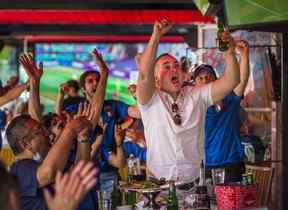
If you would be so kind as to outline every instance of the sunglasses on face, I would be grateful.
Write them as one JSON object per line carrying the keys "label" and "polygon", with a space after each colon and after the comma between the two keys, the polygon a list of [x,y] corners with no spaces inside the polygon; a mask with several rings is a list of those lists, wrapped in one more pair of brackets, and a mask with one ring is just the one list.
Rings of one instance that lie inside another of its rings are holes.
{"label": "sunglasses on face", "polygon": [[177,104],[175,103],[174,102],[171,106],[172,111],[173,115],[173,120],[176,125],[181,125],[182,123],[182,119],[180,114],[179,113],[179,108]]}
{"label": "sunglasses on face", "polygon": [[31,139],[36,137],[40,135],[48,136],[49,135],[49,131],[45,128],[41,126],[36,126],[36,127],[30,130],[28,134],[21,138],[25,139],[29,139],[27,138]]}

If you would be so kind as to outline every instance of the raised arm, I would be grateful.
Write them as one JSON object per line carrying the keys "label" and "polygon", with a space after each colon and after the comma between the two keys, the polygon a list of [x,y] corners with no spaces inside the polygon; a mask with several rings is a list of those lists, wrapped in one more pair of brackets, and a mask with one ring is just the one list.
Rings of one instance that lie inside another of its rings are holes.
{"label": "raised arm", "polygon": [[95,156],[102,142],[103,138],[103,134],[105,133],[107,126],[107,124],[103,125],[104,124],[100,125],[102,128],[102,129],[101,133],[98,133],[94,142],[91,146],[91,152],[90,154],[91,158]]}
{"label": "raised arm", "polygon": [[74,119],[67,124],[61,134],[58,141],[53,145],[44,160],[40,166],[37,171],[37,179],[40,187],[46,186],[54,181],[57,171],[62,171],[66,164],[69,154],[73,140],[78,136],[76,135],[84,129],[91,128],[90,122],[84,118],[78,118]]}
{"label": "raised arm", "polygon": [[93,52],[95,59],[95,61],[98,66],[100,69],[100,78],[99,82],[97,86],[96,92],[93,96],[91,104],[92,104],[92,108],[94,112],[94,114],[91,120],[93,128],[95,128],[99,120],[102,110],[104,100],[106,89],[107,82],[109,70],[100,53],[99,53],[95,48]]}
{"label": "raised arm", "polygon": [[224,74],[218,79],[214,82],[212,84],[211,95],[212,93],[212,99],[214,104],[220,101],[227,95],[238,85],[240,80],[239,65],[236,57],[235,50],[235,42],[228,32],[224,32],[222,38],[224,41],[228,41],[229,43],[229,48],[225,53],[225,67]]}
{"label": "raised arm", "polygon": [[67,85],[68,84],[64,83],[60,85],[58,91],[57,97],[55,105],[54,110],[56,114],[60,115],[63,109],[63,104],[66,88],[67,90]]}
{"label": "raised arm", "polygon": [[85,129],[78,134],[77,141],[77,149],[75,163],[76,163],[82,160],[87,161],[89,161],[91,157],[91,146],[89,140],[89,131],[91,131],[87,128],[88,129]]}
{"label": "raised arm", "polygon": [[148,103],[153,95],[155,90],[155,84],[154,71],[155,61],[157,50],[160,40],[160,38],[168,32],[172,26],[171,22],[167,19],[161,19],[160,21],[156,21],[154,24],[153,32],[147,45],[144,51],[141,56],[139,67],[139,73],[137,85],[138,89],[137,94],[137,99],[140,104],[144,105]]}
{"label": "raised arm", "polygon": [[28,105],[28,111],[32,118],[40,122],[41,120],[42,115],[41,113],[40,96],[39,92],[40,80],[43,73],[43,65],[44,64],[40,63],[39,68],[33,60],[32,56],[27,54],[25,54],[21,56],[19,60],[20,62],[23,66],[29,78],[30,91]]}
{"label": "raised arm", "polygon": [[[81,160],[89,161],[90,159],[91,147],[89,139],[90,138],[89,133],[90,135],[90,129],[86,128],[79,132],[77,136],[77,149],[75,162],[77,162]],[[79,104],[77,114],[75,115],[76,119],[78,117],[84,117],[90,121],[93,115],[93,114],[91,110],[92,105],[87,102],[83,103],[81,103]]]}
{"label": "raised arm", "polygon": [[109,164],[110,164],[115,167],[120,168],[124,166],[125,164],[125,157],[122,145],[125,133],[124,134],[124,130],[121,129],[121,125],[120,124],[116,124],[114,130],[114,136],[116,147],[116,153],[111,153],[109,156]]}
{"label": "raised arm", "polygon": [[7,91],[4,95],[0,96],[0,106],[1,106],[15,99],[20,96],[23,91],[27,89],[28,83],[26,83],[24,84],[18,85]]}
{"label": "raised arm", "polygon": [[249,46],[247,42],[243,40],[236,42],[236,49],[240,54],[240,82],[234,90],[235,94],[239,96],[243,96],[245,89],[247,85],[250,73],[249,62]]}

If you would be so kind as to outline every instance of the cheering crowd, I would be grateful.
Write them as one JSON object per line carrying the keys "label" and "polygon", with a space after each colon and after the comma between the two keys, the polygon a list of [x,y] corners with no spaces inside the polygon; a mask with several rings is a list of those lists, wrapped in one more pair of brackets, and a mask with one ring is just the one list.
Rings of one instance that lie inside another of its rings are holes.
{"label": "cheering crowd", "polygon": [[[212,170],[221,168],[225,170],[225,178],[227,182],[241,181],[244,170],[244,152],[240,137],[240,104],[249,76],[249,48],[247,42],[233,39],[228,32],[223,32],[222,39],[229,44],[229,48],[225,53],[225,71],[220,77],[211,65],[205,64],[199,65],[194,71],[192,77],[188,75],[184,68],[173,55],[163,54],[157,57],[157,48],[161,38],[171,29],[172,23],[165,18],[155,22],[152,34],[144,51],[136,56],[136,62],[139,69],[138,83],[127,87],[136,102],[133,106],[117,100],[104,100],[108,76],[108,68],[99,52],[95,49],[92,53],[100,71],[84,71],[78,80],[70,80],[60,85],[55,106],[54,113],[43,114],[43,108],[40,101],[39,86],[43,71],[43,64],[36,65],[30,54],[23,54],[19,59],[28,77],[26,84],[18,84],[17,78],[12,78],[1,90],[0,102],[1,106],[19,97],[22,92],[29,91],[27,106],[17,113],[5,114],[5,136],[17,160],[10,166],[8,172],[2,164],[0,170],[0,205],[3,209],[42,210],[46,209],[55,210],[90,210],[97,209],[97,191],[102,190],[112,193],[113,181],[118,174],[118,170],[125,166],[127,157],[132,154],[146,164],[146,175],[157,179],[193,181],[198,177],[202,159],[207,169]],[[236,58],[236,50],[240,58]]]}

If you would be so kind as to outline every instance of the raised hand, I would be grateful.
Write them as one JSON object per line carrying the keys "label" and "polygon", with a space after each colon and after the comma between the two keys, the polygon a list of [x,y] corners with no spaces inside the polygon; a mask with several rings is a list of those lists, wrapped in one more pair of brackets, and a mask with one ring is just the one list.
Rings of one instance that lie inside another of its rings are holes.
{"label": "raised hand", "polygon": [[95,48],[92,53],[95,59],[96,64],[98,65],[101,70],[101,71],[106,70],[108,73],[108,68],[105,62],[104,61],[102,56],[101,53],[98,52],[96,48]]}
{"label": "raised hand", "polygon": [[249,53],[249,45],[247,41],[243,40],[238,40],[240,41],[236,41],[236,50],[239,52],[241,56],[248,55]]}
{"label": "raised hand", "polygon": [[38,67],[35,62],[33,60],[32,55],[28,54],[24,54],[20,56],[19,61],[23,66],[30,80],[35,81],[40,81],[40,79],[43,73],[43,63],[41,62]]}
{"label": "raised hand", "polygon": [[78,109],[76,115],[75,114],[74,118],[81,117],[85,117],[89,120],[91,120],[92,111],[92,107],[90,103],[86,102],[82,103],[80,103],[78,107]]}
{"label": "raised hand", "polygon": [[84,117],[88,120],[92,122],[95,117],[95,116],[97,113],[97,111],[93,108],[91,104],[87,102],[83,102],[85,103],[80,103],[78,107],[77,113],[74,116],[74,118],[80,117]]}
{"label": "raised hand", "polygon": [[230,31],[224,31],[221,36],[221,38],[224,42],[228,42],[229,47],[227,51],[229,53],[234,53],[235,51],[236,43],[234,39],[229,32]]}
{"label": "raised hand", "polygon": [[168,32],[172,27],[173,26],[171,21],[168,19],[167,18],[163,18],[163,19],[158,20],[154,23],[153,34],[159,38],[160,38]]}
{"label": "raised hand", "polygon": [[85,118],[87,117],[77,117],[77,118],[72,120],[66,125],[65,129],[70,129],[71,132],[74,132],[75,136],[75,137],[83,130],[87,129],[91,129],[92,127],[92,126],[91,122],[87,119]]}
{"label": "raised hand", "polygon": [[97,150],[99,145],[102,143],[104,132],[105,134],[106,129],[108,124],[106,123],[104,124],[99,122],[98,125],[102,128],[102,132],[97,135],[96,139],[92,145],[91,144],[92,150]]}
{"label": "raised hand", "polygon": [[122,144],[125,134],[124,130],[122,129],[120,124],[116,124],[114,128],[114,135],[116,146],[120,146]]}
{"label": "raised hand", "polygon": [[85,163],[81,160],[72,170],[71,172],[63,174],[58,171],[55,182],[55,191],[54,197],[48,190],[44,190],[44,194],[49,210],[73,210],[77,208],[80,202],[87,192],[90,191],[95,184],[97,180],[96,178],[97,170],[91,162]]}
{"label": "raised hand", "polygon": [[131,84],[128,86],[128,90],[130,94],[135,98],[133,99],[136,99],[136,95],[137,85],[135,84]]}
{"label": "raised hand", "polygon": [[67,93],[69,87],[68,87],[67,83],[63,83],[61,84],[60,84],[59,88],[59,92],[64,95]]}
{"label": "raised hand", "polygon": [[[74,116],[75,119],[81,117],[83,117],[90,121],[92,117],[93,113],[92,114],[91,104],[86,102],[79,104],[77,113]],[[78,133],[78,139],[89,139],[89,132],[91,128],[92,127],[89,127],[85,128]]]}

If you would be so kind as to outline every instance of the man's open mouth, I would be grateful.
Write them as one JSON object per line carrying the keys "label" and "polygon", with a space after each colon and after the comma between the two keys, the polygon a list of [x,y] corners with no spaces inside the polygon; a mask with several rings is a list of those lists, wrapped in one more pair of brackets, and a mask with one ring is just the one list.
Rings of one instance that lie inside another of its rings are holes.
{"label": "man's open mouth", "polygon": [[180,82],[179,81],[179,80],[178,76],[172,76],[171,81],[173,84]]}

